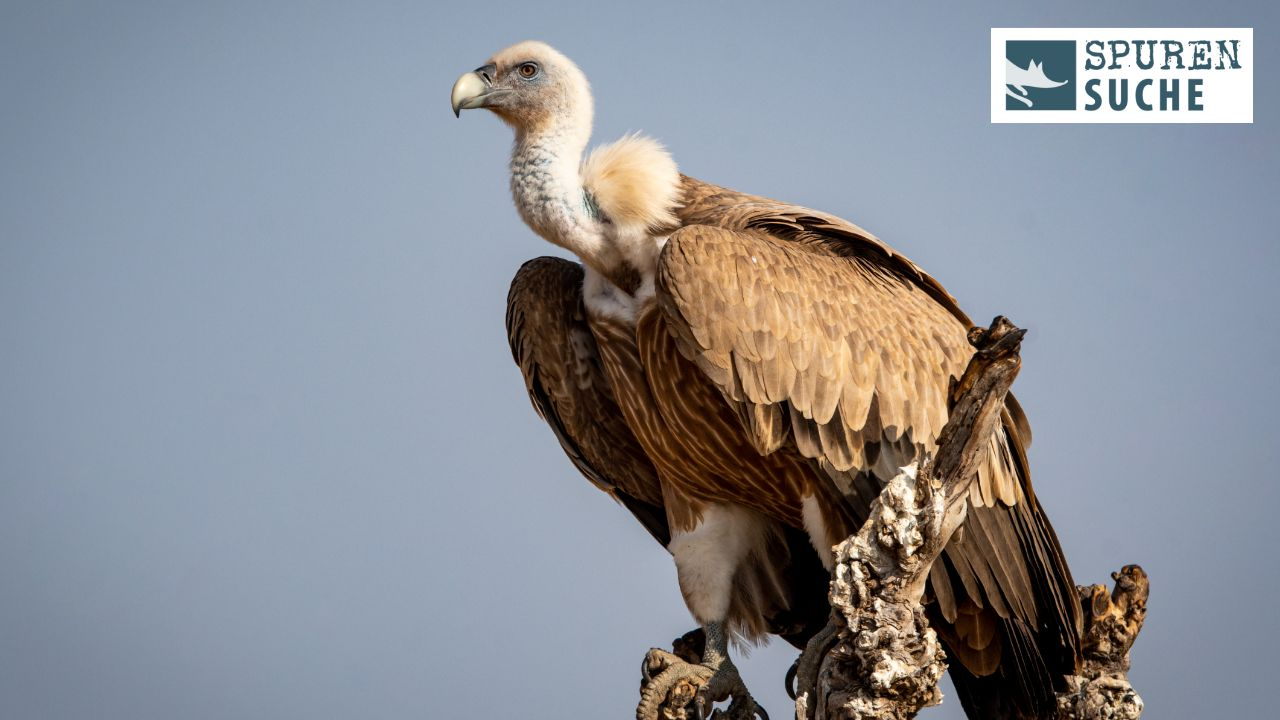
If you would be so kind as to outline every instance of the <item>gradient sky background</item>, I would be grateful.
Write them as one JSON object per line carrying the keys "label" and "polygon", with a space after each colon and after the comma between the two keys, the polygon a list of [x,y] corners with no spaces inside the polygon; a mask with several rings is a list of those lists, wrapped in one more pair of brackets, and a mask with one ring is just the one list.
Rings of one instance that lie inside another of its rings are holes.
{"label": "gradient sky background", "polygon": [[[1154,578],[1148,623],[1135,648],[1132,678],[1154,718],[1273,715],[1280,493],[1276,490],[1280,239],[1276,3],[1159,2],[984,5],[833,3],[783,11],[778,4],[544,3],[36,3],[0,10],[0,718],[214,718],[631,717],[643,652],[690,629],[669,558],[627,514],[577,476],[529,405],[502,330],[507,283],[523,260],[552,251],[520,224],[507,192],[508,129],[481,112],[454,119],[445,101],[453,80],[514,40],[544,38],[579,62],[596,88],[598,142],[641,129],[665,141],[688,174],[837,213],[875,232],[939,277],[976,320],[1003,313],[1030,330],[1016,390],[1035,427],[1034,478],[1080,582],[1101,582],[1124,563],[1141,562]],[[1256,125],[994,126],[988,123],[988,45],[991,26],[1254,26]],[[777,719],[789,716],[781,678],[795,653],[779,642],[741,662],[749,683]],[[930,719],[961,717],[953,696]]]}

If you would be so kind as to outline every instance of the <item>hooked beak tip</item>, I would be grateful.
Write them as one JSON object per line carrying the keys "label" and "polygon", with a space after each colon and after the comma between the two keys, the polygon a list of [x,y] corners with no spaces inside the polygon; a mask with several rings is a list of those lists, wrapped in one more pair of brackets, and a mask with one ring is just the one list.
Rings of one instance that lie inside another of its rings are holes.
{"label": "hooked beak tip", "polygon": [[462,74],[454,84],[451,93],[451,105],[456,117],[460,117],[460,110],[465,109],[470,109],[484,106],[486,96],[490,91],[490,85],[475,71]]}

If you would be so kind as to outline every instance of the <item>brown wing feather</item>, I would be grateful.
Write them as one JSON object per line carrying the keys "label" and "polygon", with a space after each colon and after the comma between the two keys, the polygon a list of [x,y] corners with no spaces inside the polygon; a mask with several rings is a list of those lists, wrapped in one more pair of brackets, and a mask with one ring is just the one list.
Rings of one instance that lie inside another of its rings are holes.
{"label": "brown wing feather", "polygon": [[513,355],[522,372],[534,409],[549,424],[569,458],[586,478],[626,506],[664,547],[670,538],[657,472],[622,417],[600,362],[595,341],[585,319],[581,292],[583,272],[579,264],[543,256],[523,264],[513,280],[508,298],[506,325]]}
{"label": "brown wing feather", "polygon": [[[961,375],[971,353],[966,337],[969,320],[941,285],[900,254],[857,226],[824,213],[738,193],[685,177],[685,206],[677,213],[684,226],[669,237],[657,271],[658,300],[681,351],[710,377],[737,411],[756,449],[794,451],[814,460],[844,494],[855,514],[862,519],[879,488],[902,466],[931,450],[946,419],[950,378]],[[1074,585],[1051,527],[1034,501],[1022,445],[1030,430],[1019,407],[1012,401],[971,492],[974,507],[960,543],[953,543],[931,577],[944,619],[954,624],[965,613],[963,632],[950,634],[953,641],[966,643],[975,674],[990,673],[1001,646],[990,633],[1001,622],[1009,663],[1026,664],[1025,639],[1035,632],[1051,657],[1042,658],[1056,673],[1074,670],[1079,622]]]}
{"label": "brown wing feather", "polygon": [[[867,457],[869,444],[903,445],[910,463],[913,447],[931,447],[947,418],[947,394],[950,377],[961,375],[971,353],[965,334],[967,328],[915,284],[866,259],[804,250],[765,232],[695,225],[685,227],[670,236],[659,271],[659,301],[678,332],[682,350],[721,386],[729,400],[753,406],[753,431],[774,434],[753,439],[759,447],[778,447],[791,434],[802,438],[800,452],[830,464],[837,472],[860,471],[904,459],[882,451],[877,459]],[[1021,496],[1016,482],[1010,482],[1011,462],[998,456],[985,464],[973,499],[980,505],[990,505],[1003,496],[1013,503]],[[999,435],[996,453],[1009,455]],[[785,408],[789,422],[777,422]],[[897,466],[884,466],[891,477]]]}

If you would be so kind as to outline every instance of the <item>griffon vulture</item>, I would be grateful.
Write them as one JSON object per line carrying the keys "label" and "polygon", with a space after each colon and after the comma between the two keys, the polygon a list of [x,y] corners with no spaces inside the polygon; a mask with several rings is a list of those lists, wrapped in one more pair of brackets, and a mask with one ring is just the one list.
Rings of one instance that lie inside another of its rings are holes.
{"label": "griffon vulture", "polygon": [[[584,155],[592,127],[594,105],[586,77],[575,64],[547,44],[523,41],[458,79],[452,90],[452,109],[489,109],[515,131],[509,182],[519,215],[536,234],[578,256],[582,265],[545,256],[525,263],[512,282],[506,314],[510,343],[533,403],[580,472],[628,508],[674,557],[682,596],[707,637],[703,663],[670,667],[700,687],[702,705],[731,698],[730,714],[742,718],[758,711],[727,654],[732,636],[754,641],[776,633],[801,647],[827,621],[827,573],[833,565],[832,546],[859,528],[884,482],[932,449],[947,418],[948,381],[962,373],[972,352],[965,336],[971,322],[937,280],[859,226],[825,213],[730,190],[682,175],[670,155],[655,141],[634,134]],[[964,527],[931,571],[930,613],[952,659],[952,677],[971,717],[1051,717],[1055,685],[1078,664],[1079,616],[1075,588],[1053,530],[1032,493],[1024,450],[1031,436],[1019,406],[1011,399],[970,495],[972,506]]]}

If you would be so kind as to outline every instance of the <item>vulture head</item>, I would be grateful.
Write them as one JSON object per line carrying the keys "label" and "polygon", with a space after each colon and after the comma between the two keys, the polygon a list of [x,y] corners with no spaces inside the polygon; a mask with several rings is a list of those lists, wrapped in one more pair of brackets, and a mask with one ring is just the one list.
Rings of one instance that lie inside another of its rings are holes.
{"label": "vulture head", "polygon": [[589,135],[593,109],[589,85],[584,74],[570,59],[543,42],[524,41],[498,52],[480,67],[459,77],[452,88],[451,103],[456,116],[463,110],[484,108],[492,112],[514,128],[518,135],[536,134],[554,129],[573,130]]}
{"label": "vulture head", "polygon": [[635,288],[634,278],[651,276],[661,244],[674,225],[680,177],[674,161],[658,142],[634,133],[584,156],[593,121],[593,102],[586,76],[572,61],[545,43],[527,40],[496,53],[484,65],[459,77],[451,91],[451,106],[456,115],[467,109],[486,109],[497,115],[516,132],[510,165],[512,197],[523,220],[537,235],[578,255],[589,270],[619,287]]}

